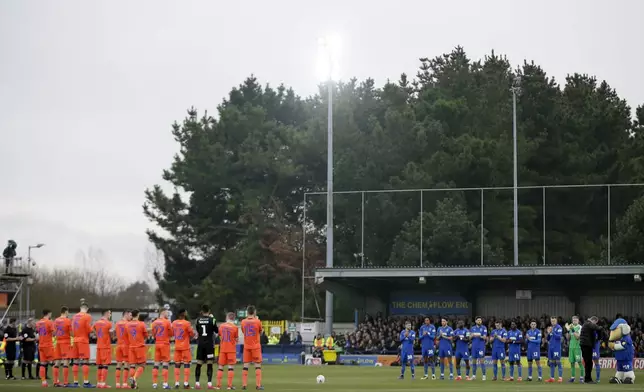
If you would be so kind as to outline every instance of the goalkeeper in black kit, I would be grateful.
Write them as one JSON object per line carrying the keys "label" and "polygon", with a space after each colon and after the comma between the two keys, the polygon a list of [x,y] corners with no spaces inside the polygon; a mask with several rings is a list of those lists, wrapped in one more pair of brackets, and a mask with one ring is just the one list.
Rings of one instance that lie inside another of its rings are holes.
{"label": "goalkeeper in black kit", "polygon": [[215,319],[212,315],[209,306],[203,305],[199,316],[196,321],[195,328],[196,334],[198,338],[196,358],[195,379],[195,389],[201,389],[200,383],[201,369],[204,363],[207,365],[207,371],[208,389],[213,389],[212,383],[213,371],[213,366],[215,359],[215,339],[218,332]]}

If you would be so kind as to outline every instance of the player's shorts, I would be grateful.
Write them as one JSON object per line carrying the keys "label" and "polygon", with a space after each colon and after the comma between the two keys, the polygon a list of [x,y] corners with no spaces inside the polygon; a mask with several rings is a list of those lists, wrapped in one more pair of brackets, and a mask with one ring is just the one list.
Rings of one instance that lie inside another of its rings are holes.
{"label": "player's shorts", "polygon": [[451,348],[440,348],[439,346],[438,354],[440,358],[451,358],[452,356],[452,352]]}
{"label": "player's shorts", "polygon": [[494,360],[505,360],[505,351],[502,349],[493,349],[492,352],[491,359]]}
{"label": "player's shorts", "polygon": [[82,359],[86,360],[90,359],[90,347],[89,343],[85,343],[75,342],[72,347],[71,354],[71,358],[74,359]]}
{"label": "player's shorts", "polygon": [[175,346],[174,356],[174,360],[175,364],[182,363],[190,363],[192,360],[191,350],[190,349],[178,350]]}
{"label": "player's shorts", "polygon": [[458,349],[455,353],[455,357],[457,361],[463,360],[467,360],[466,361],[470,359],[470,354],[466,351],[458,351]]}
{"label": "player's shorts", "polygon": [[235,365],[237,361],[235,352],[230,352],[226,353],[220,352],[219,355],[218,364],[221,366],[230,365]]}
{"label": "player's shorts", "polygon": [[110,365],[112,361],[112,349],[110,348],[97,348],[96,353],[96,365]]}
{"label": "player's shorts", "polygon": [[528,348],[527,356],[527,360],[530,361],[537,360],[535,361],[540,361],[541,356],[540,355],[540,349],[538,348],[534,349],[530,348]]}
{"label": "player's shorts", "polygon": [[616,361],[616,371],[619,372],[628,372],[633,371],[633,365],[632,360],[628,360],[624,361]]}
{"label": "player's shorts", "polygon": [[401,360],[401,364],[403,362],[410,362],[414,361],[414,356],[413,351],[401,351],[400,356]]}
{"label": "player's shorts", "polygon": [[484,347],[472,347],[471,351],[471,355],[472,359],[481,359],[485,358],[485,351]]}
{"label": "player's shorts", "polygon": [[548,351],[548,360],[561,360],[561,351],[559,348],[553,349],[555,348],[549,348]]}
{"label": "player's shorts", "polygon": [[6,344],[5,348],[5,352],[7,360],[8,361],[15,361],[17,358],[17,349],[15,344]]}
{"label": "player's shorts", "polygon": [[434,355],[434,348],[430,346],[431,347],[422,347],[422,356],[425,358],[433,357]]}
{"label": "player's shorts", "polygon": [[594,360],[598,360],[600,359],[600,355],[599,351],[597,351],[593,349],[592,354],[592,359]]}
{"label": "player's shorts", "polygon": [[27,346],[23,347],[23,358],[22,356],[23,361],[29,362],[33,362],[35,359],[36,350],[35,346],[31,345],[33,346]]}
{"label": "player's shorts", "polygon": [[166,363],[170,362],[170,346],[169,344],[161,345],[157,345],[159,344],[155,345],[154,354],[154,362],[157,363]]}
{"label": "player's shorts", "polygon": [[581,363],[582,361],[581,349],[579,348],[575,348],[577,349],[569,349],[569,359],[570,363]]}
{"label": "player's shorts", "polygon": [[510,350],[508,354],[508,360],[511,361],[520,361],[521,359],[521,354],[519,350]]}
{"label": "player's shorts", "polygon": [[132,365],[143,364],[147,363],[147,347],[143,346],[143,347],[129,347],[128,363]]}
{"label": "player's shorts", "polygon": [[129,362],[129,348],[128,346],[124,346],[120,345],[122,346],[117,346],[115,351],[116,361],[119,363],[125,362]]}
{"label": "player's shorts", "polygon": [[215,359],[215,349],[213,344],[205,344],[201,343],[203,344],[198,344],[197,349],[196,356],[196,360],[201,362],[212,361]]}
{"label": "player's shorts", "polygon": [[262,356],[261,349],[244,349],[243,354],[243,363],[253,363],[258,364],[262,363]]}
{"label": "player's shorts", "polygon": [[39,347],[39,362],[42,363],[49,363],[55,360],[55,351],[53,347]]}
{"label": "player's shorts", "polygon": [[55,353],[55,359],[58,360],[64,360],[71,359],[73,353],[71,343],[70,341],[58,341],[56,342]]}

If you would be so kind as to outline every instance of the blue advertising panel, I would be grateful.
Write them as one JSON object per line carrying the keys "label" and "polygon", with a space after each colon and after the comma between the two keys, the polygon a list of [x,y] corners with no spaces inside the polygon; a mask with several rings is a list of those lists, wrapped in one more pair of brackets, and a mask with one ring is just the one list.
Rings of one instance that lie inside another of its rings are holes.
{"label": "blue advertising panel", "polygon": [[458,296],[439,296],[419,293],[415,294],[394,294],[391,295],[389,303],[389,311],[391,315],[471,315],[471,304],[463,298]]}

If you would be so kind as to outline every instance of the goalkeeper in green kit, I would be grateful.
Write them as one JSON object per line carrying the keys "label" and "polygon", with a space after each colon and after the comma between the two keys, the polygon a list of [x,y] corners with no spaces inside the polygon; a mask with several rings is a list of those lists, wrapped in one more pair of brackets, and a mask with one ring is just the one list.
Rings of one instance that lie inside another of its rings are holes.
{"label": "goalkeeper in green kit", "polygon": [[575,364],[578,364],[580,371],[580,382],[583,383],[585,372],[583,364],[580,344],[579,340],[582,327],[579,323],[579,319],[578,316],[572,316],[572,324],[566,324],[565,327],[569,334],[569,359],[572,373],[569,382],[574,383],[576,374]]}

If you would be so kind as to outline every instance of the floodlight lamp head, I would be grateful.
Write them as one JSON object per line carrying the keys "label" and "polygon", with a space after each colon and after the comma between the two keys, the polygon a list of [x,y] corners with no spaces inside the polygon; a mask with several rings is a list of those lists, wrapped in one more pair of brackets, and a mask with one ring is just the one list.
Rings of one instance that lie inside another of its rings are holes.
{"label": "floodlight lamp head", "polygon": [[317,68],[318,78],[322,81],[333,81],[339,79],[339,61],[341,46],[341,39],[339,35],[331,35],[318,39],[318,49]]}

